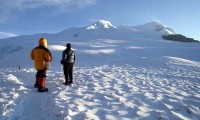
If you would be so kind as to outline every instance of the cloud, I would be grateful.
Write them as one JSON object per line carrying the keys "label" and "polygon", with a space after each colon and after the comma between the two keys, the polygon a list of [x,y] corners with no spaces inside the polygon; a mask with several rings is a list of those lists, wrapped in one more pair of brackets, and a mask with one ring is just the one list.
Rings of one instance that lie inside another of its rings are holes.
{"label": "cloud", "polygon": [[23,11],[27,10],[36,9],[36,8],[44,6],[49,7],[55,7],[55,13],[60,14],[65,13],[63,12],[68,12],[72,9],[77,9],[88,6],[88,5],[92,5],[96,4],[97,0],[0,0],[0,23],[1,23],[7,20],[12,14],[12,12],[17,11]]}
{"label": "cloud", "polygon": [[10,0],[1,0],[0,3],[0,23],[4,22],[7,18],[9,15],[10,17],[10,12],[14,10],[19,7],[20,1],[21,0],[13,2]]}
{"label": "cloud", "polygon": [[151,19],[155,22],[162,23],[160,20],[155,17],[154,17]]}
{"label": "cloud", "polygon": [[0,32],[0,39],[12,37],[17,36],[17,34],[5,32]]}

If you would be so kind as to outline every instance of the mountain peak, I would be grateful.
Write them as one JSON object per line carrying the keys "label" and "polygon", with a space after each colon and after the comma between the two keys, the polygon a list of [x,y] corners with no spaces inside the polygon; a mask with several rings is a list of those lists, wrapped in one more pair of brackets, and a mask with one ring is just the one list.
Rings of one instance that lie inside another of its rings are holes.
{"label": "mountain peak", "polygon": [[169,28],[165,25],[159,21],[152,21],[154,22],[145,23],[147,24],[140,25],[133,27],[141,31],[155,31],[160,32],[164,34],[175,34],[175,32],[170,28]]}
{"label": "mountain peak", "polygon": [[111,28],[117,28],[113,25],[112,24],[110,21],[102,20],[100,20],[96,22],[86,28],[87,29],[91,29],[104,28],[104,29]]}
{"label": "mountain peak", "polygon": [[151,21],[153,22],[149,22],[145,24],[141,25],[138,25],[142,28],[144,28],[148,30],[153,30],[151,29],[156,30],[160,30],[164,28],[166,28],[166,26],[162,23],[158,21]]}

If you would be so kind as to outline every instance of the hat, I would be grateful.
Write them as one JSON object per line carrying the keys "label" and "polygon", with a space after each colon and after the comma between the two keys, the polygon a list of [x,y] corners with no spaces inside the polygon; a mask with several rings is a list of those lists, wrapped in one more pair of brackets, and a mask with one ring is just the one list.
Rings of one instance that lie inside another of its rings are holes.
{"label": "hat", "polygon": [[71,49],[71,44],[70,43],[66,43],[68,44],[66,45],[67,49]]}

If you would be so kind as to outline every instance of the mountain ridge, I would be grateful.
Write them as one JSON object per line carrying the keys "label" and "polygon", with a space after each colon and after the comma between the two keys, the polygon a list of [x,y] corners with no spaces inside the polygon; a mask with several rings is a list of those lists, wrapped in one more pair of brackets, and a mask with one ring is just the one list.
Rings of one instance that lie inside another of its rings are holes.
{"label": "mountain ridge", "polygon": [[[45,33],[41,33],[30,35],[25,35],[8,38],[5,39],[25,39],[24,36],[29,38],[26,39],[34,39],[40,37],[45,37],[49,39],[50,40],[64,40],[68,39],[72,40],[87,39],[141,39],[148,39],[165,40],[169,40],[162,37],[168,35],[176,35],[176,32],[172,29],[169,27],[168,27],[159,21],[155,21],[149,22],[145,24],[133,26],[126,26],[118,25],[120,26],[114,25],[113,26],[112,22],[105,20],[100,20],[96,22],[87,26],[79,27],[71,27],[69,28],[53,34]],[[180,41],[178,40],[173,40],[176,41]]]}
{"label": "mountain ridge", "polygon": [[[63,34],[66,38],[77,39],[124,39],[143,38],[151,38],[162,39],[162,35],[171,34],[175,34],[175,32],[167,27],[165,27],[162,23],[154,22],[150,22],[143,25],[133,26],[118,26],[114,25],[109,21],[104,20],[100,20],[88,26],[82,27],[75,27],[67,29],[57,33],[55,34],[62,36]],[[159,24],[161,27],[159,28]],[[159,31],[158,28],[160,29]]]}

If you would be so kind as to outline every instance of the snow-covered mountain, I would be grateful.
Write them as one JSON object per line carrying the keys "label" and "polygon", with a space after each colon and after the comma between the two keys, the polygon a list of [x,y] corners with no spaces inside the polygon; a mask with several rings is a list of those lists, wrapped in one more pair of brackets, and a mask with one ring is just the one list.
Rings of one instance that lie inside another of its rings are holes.
{"label": "snow-covered mountain", "polygon": [[72,27],[70,28],[54,34],[40,34],[32,35],[20,36],[12,38],[9,39],[34,39],[40,36],[43,36],[51,40],[71,39],[71,40],[90,39],[132,39],[139,38],[158,39],[162,39],[162,35],[175,34],[175,32],[171,29],[159,22],[150,22],[146,24],[142,25],[134,26],[121,26],[123,25],[117,26],[113,25],[111,22],[104,20],[100,20],[88,26],[82,27]]}
{"label": "snow-covered mountain", "polygon": [[133,27],[135,29],[141,31],[144,36],[152,38],[158,37],[158,38],[163,35],[176,34],[171,28],[169,28],[160,22],[156,21],[158,22],[150,22],[143,25],[140,25]]}
{"label": "snow-covered mountain", "polygon": [[[101,20],[86,27],[76,27],[70,28],[58,33],[52,34],[41,34],[21,36],[10,38],[0,40],[0,120],[89,120],[93,119],[98,120],[120,120],[124,119],[131,120],[199,120],[200,116],[200,91],[199,93],[200,85],[200,58],[199,53],[200,43],[187,43],[162,40],[161,35],[166,34],[174,34],[173,30],[158,22],[153,22],[137,26],[117,26],[107,21]],[[48,41],[48,47],[52,53],[53,59],[51,62],[51,66],[47,74],[46,87],[50,90],[46,93],[38,93],[34,87],[36,70],[34,68],[33,62],[30,58],[30,53],[32,49],[38,45],[38,40],[42,37],[46,37]],[[75,51],[77,55],[76,62],[74,66],[74,84],[70,86],[63,85],[64,77],[62,67],[60,63],[62,52],[66,47],[65,46],[68,42],[72,43],[72,47]]]}
{"label": "snow-covered mountain", "polygon": [[177,34],[170,28],[169,28],[160,22],[158,21],[154,22],[150,22],[143,25],[134,26],[133,28],[141,31],[152,32],[156,32],[154,31],[161,32],[163,34],[167,35],[168,34]]}
{"label": "snow-covered mountain", "polygon": [[99,21],[87,27],[86,29],[90,30],[91,29],[104,29],[117,28],[113,25],[112,24],[112,23],[108,21],[104,20],[99,20]]}
{"label": "snow-covered mountain", "polygon": [[68,29],[56,34],[58,36],[64,36],[65,38],[76,39],[127,39],[142,38],[146,38],[161,39],[162,37],[162,35],[175,34],[175,32],[171,29],[159,22],[151,22],[143,25],[133,26],[116,26],[111,23],[111,22],[104,20],[99,20],[99,21],[94,23],[91,25],[85,27],[73,28]]}

